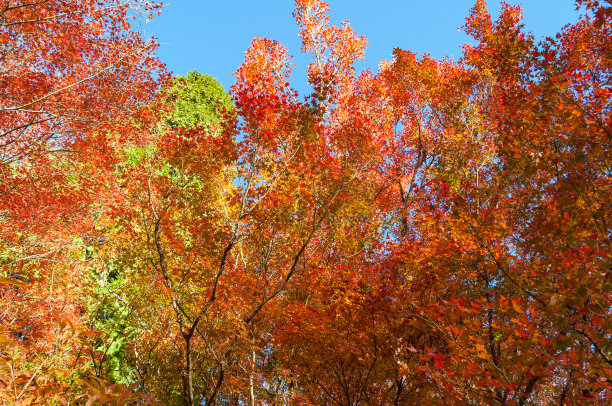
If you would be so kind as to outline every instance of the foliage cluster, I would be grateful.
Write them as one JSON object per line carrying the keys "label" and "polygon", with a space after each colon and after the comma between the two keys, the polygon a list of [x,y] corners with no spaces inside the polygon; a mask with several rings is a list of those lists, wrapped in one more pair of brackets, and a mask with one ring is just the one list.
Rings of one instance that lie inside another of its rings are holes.
{"label": "foliage cluster", "polygon": [[149,18],[162,6],[145,1],[58,0],[0,1],[0,401],[8,405],[56,404],[281,405],[443,405],[603,405],[612,403],[612,253],[610,249],[612,210],[611,146],[612,132],[612,2],[578,0],[580,18],[553,37],[537,42],[521,24],[521,8],[504,4],[499,18],[493,22],[483,0],[477,0],[463,28],[475,38],[460,61],[438,60],[399,49],[375,71],[355,72],[354,61],[364,57],[367,41],[346,24],[331,25],[325,0],[296,0],[295,16],[305,51],[313,56],[307,72],[313,93],[301,98],[289,84],[293,59],[280,43],[264,38],[253,39],[229,95],[213,78],[194,72],[172,80],[154,54],[155,47],[134,31],[134,19]]}

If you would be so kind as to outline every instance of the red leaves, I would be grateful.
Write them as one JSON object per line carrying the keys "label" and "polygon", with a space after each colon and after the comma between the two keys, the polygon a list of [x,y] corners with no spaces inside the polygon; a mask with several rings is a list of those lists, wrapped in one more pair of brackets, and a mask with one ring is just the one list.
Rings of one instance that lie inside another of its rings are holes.
{"label": "red leaves", "polygon": [[[137,34],[123,29],[130,26],[124,3],[109,2],[103,6],[98,0],[50,1],[5,2],[0,13],[0,40],[3,44],[1,63],[3,75],[0,81],[0,120],[2,124],[0,139],[0,193],[3,197],[0,201],[0,257],[9,265],[5,275],[29,281],[14,298],[2,295],[1,336],[15,336],[14,353],[27,352],[27,356],[11,360],[16,370],[29,365],[35,373],[22,382],[12,382],[11,401],[17,404],[35,404],[34,391],[44,399],[78,392],[80,386],[58,388],[51,383],[73,381],[73,374],[81,374],[84,361],[78,354],[86,334],[68,334],[64,328],[69,321],[72,332],[84,329],[85,287],[89,281],[91,252],[101,244],[92,238],[94,218],[99,218],[111,184],[115,149],[134,134],[135,117],[143,107],[155,100],[159,79],[163,80],[165,74],[162,64],[152,56],[154,46],[143,41]],[[24,398],[14,399],[20,391]],[[55,312],[62,317],[50,317]]]}
{"label": "red leaves", "polygon": [[[219,125],[184,128],[168,125],[155,94],[160,64],[150,57],[152,48],[128,31],[128,4],[121,3],[98,15],[95,1],[48,1],[2,13],[1,40],[28,43],[7,51],[2,97],[6,141],[1,146],[0,259],[3,263],[0,288],[10,345],[45,355],[57,344],[72,356],[66,362],[88,369],[77,346],[102,341],[103,333],[86,327],[75,342],[62,341],[63,327],[84,321],[85,280],[105,291],[105,301],[130,312],[110,337],[125,339],[132,377],[171,404],[176,402],[185,375],[195,374],[196,393],[213,394],[235,403],[261,402],[326,404],[605,403],[610,399],[609,334],[610,327],[609,254],[610,181],[609,176],[609,7],[586,1],[589,15],[539,47],[522,28],[519,7],[504,5],[499,19],[492,22],[484,1],[477,1],[465,28],[477,41],[458,63],[398,50],[379,72],[355,76],[354,61],[363,57],[367,42],[346,24],[331,26],[326,1],[298,0],[295,14],[305,50],[314,54],[308,73],[315,92],[301,100],[289,83],[293,63],[287,49],[274,40],[254,39],[237,74],[233,94],[239,117],[219,112]],[[92,387],[100,399],[125,403],[134,387],[115,390],[101,383]],[[104,357],[92,345],[92,361],[103,375]],[[29,18],[50,17],[64,10],[63,18],[17,24]],[[144,2],[142,8],[150,18],[161,4]],[[18,350],[12,362],[26,365]]]}

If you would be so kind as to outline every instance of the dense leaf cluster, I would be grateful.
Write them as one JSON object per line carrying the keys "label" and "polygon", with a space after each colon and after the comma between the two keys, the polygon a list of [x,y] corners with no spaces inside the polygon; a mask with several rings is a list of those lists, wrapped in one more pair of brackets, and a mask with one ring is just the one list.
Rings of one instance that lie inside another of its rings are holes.
{"label": "dense leaf cluster", "polygon": [[171,79],[153,53],[155,47],[133,31],[133,19],[148,18],[161,6],[144,1],[0,1],[0,400],[3,404],[334,405],[607,405],[612,401],[611,268],[612,2],[578,1],[579,19],[554,37],[537,42],[521,24],[521,8],[504,4],[498,20],[492,20],[483,0],[477,0],[463,27],[476,41],[465,47],[461,61],[438,60],[399,49],[374,72],[357,73],[353,63],[364,56],[367,41],[347,25],[332,26],[324,0],[296,0],[295,16],[305,51],[313,55],[307,74],[313,93],[303,97],[290,87],[292,60],[285,46],[266,38],[254,38],[229,94],[211,77],[195,72]]}

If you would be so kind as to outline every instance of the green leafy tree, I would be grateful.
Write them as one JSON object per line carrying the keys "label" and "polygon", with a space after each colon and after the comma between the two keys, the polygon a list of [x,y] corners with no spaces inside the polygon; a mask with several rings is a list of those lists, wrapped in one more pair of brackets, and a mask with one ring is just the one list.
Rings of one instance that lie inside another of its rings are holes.
{"label": "green leafy tree", "polygon": [[177,76],[168,91],[174,109],[167,121],[170,128],[191,127],[197,125],[205,127],[220,123],[223,117],[218,113],[221,111],[231,111],[234,107],[229,95],[217,80],[208,75],[202,74],[196,71],[190,71],[187,76]]}

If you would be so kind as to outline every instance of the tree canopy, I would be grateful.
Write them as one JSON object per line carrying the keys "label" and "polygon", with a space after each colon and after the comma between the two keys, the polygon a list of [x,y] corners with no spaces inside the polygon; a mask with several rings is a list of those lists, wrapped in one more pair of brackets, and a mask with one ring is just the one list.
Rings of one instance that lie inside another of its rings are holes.
{"label": "tree canopy", "polygon": [[435,59],[399,49],[375,71],[356,71],[355,61],[364,58],[367,41],[347,24],[332,25],[325,0],[296,0],[294,15],[305,52],[313,57],[306,73],[313,92],[302,96],[289,84],[294,61],[282,43],[255,37],[228,93],[211,77],[194,71],[172,78],[154,54],[156,45],[135,32],[133,19],[150,18],[163,6],[146,1],[0,1],[0,401],[8,405],[62,404],[273,405],[607,405],[612,401],[611,266],[612,2],[577,0],[579,19],[553,37],[537,41],[521,23],[521,8],[503,3],[500,17],[493,21],[483,0],[476,0],[463,28],[474,40],[459,61]]}
{"label": "tree canopy", "polygon": [[210,76],[202,74],[196,71],[190,71],[186,77],[178,76],[174,78],[172,86],[167,90],[172,104],[172,109],[171,118],[167,121],[169,125],[174,128],[194,126],[196,124],[202,127],[207,127],[220,122],[224,114],[220,112],[222,110],[228,113],[234,108],[230,96],[216,80]]}

